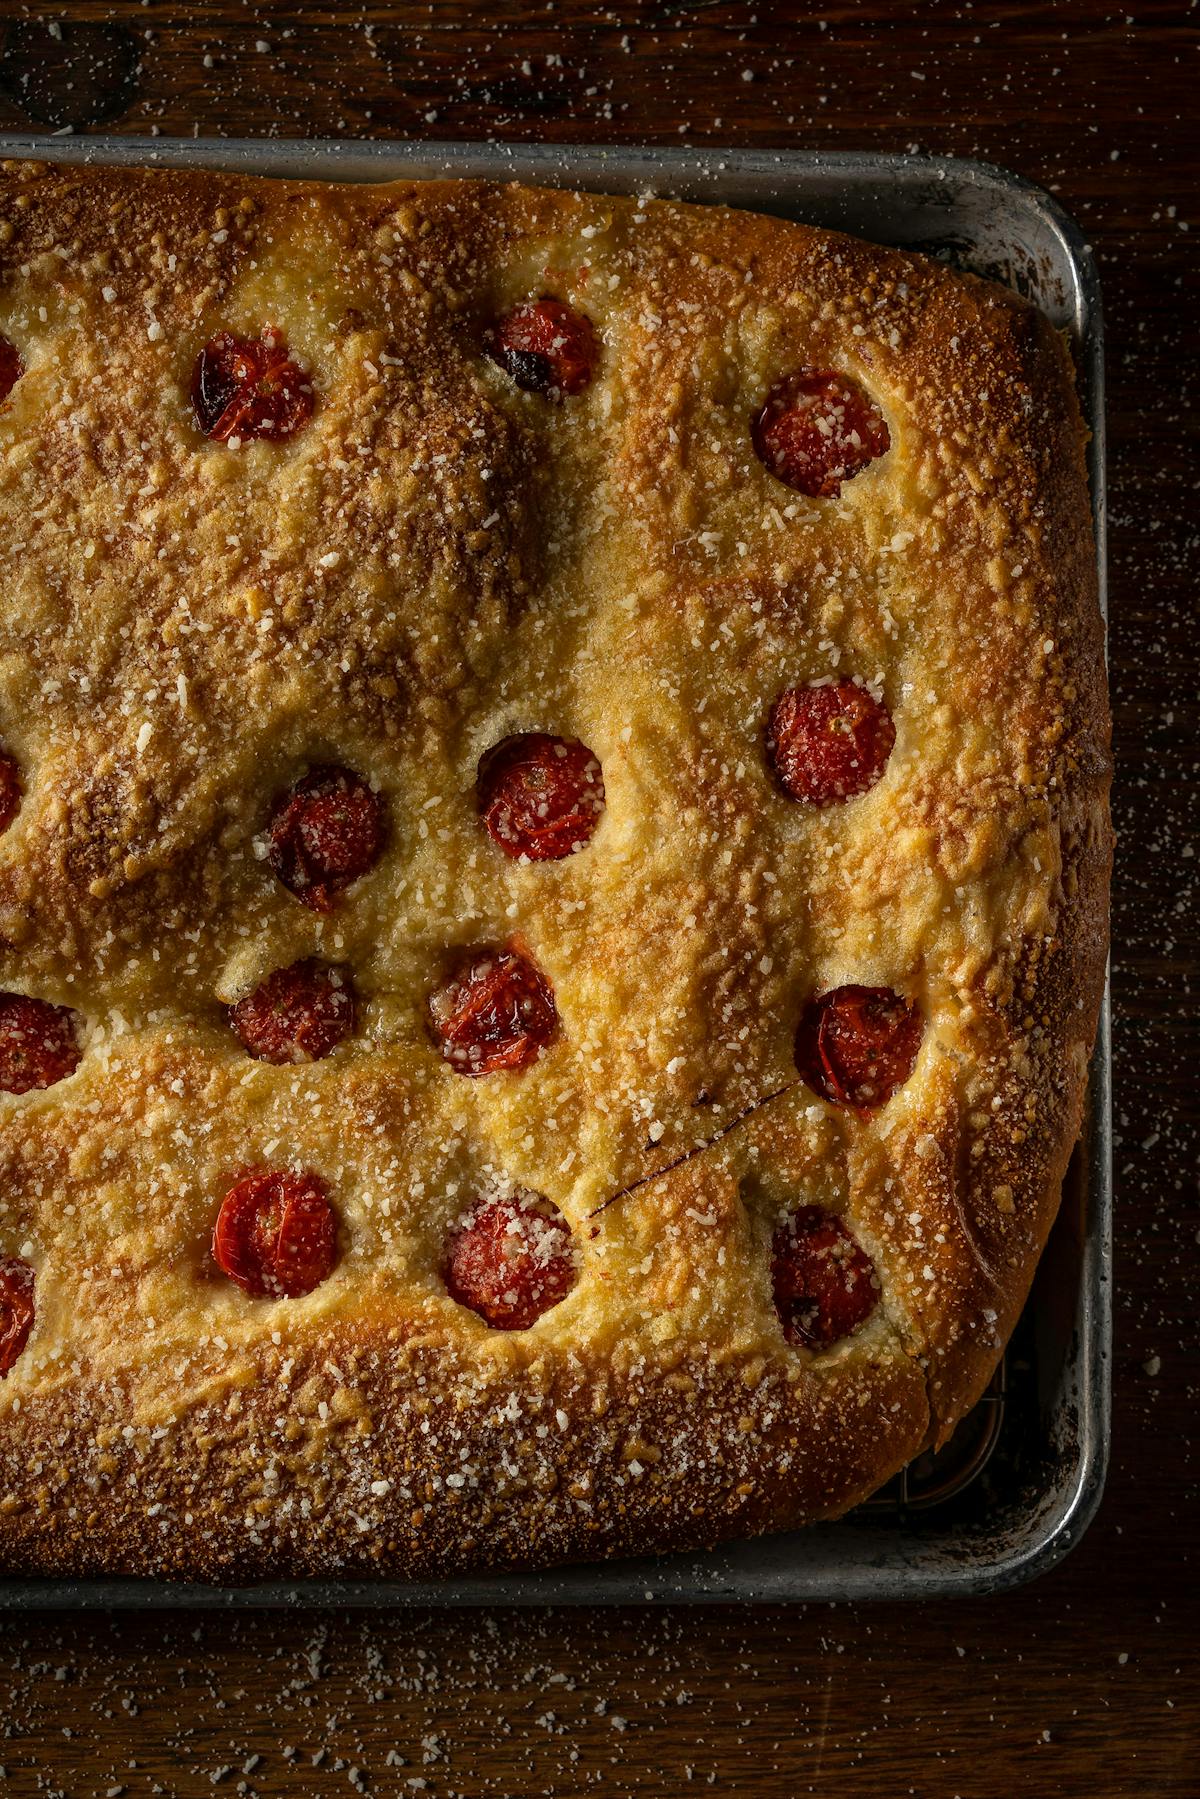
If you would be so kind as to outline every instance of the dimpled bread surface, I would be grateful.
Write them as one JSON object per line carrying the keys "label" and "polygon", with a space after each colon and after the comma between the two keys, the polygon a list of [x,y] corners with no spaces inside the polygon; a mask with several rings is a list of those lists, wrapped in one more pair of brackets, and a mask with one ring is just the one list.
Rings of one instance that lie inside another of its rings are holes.
{"label": "dimpled bread surface", "polygon": [[[1009,292],[923,260],[791,223],[719,209],[453,181],[356,187],[9,164],[0,185],[0,325],[27,369],[0,415],[0,739],[23,773],[22,807],[0,842],[0,988],[74,1008],[83,1023],[79,1068],[49,1088],[0,1096],[0,1249],[36,1270],[36,1322],[0,1390],[0,1563],[9,1571],[164,1573],[218,1579],[343,1572],[419,1575],[687,1547],[840,1514],[950,1429],[983,1389],[1026,1296],[1078,1129],[1106,950],[1108,718],[1083,446],[1068,349],[1039,313]],[[496,1330],[446,1291],[446,1242],[479,1197],[522,1189],[548,1197],[570,1224],[579,1271],[568,1295],[525,1330]],[[552,985],[561,1028],[530,1068],[464,1080],[430,1041],[427,998],[449,954],[517,939]],[[212,1261],[213,1218],[237,1171],[260,1164],[315,1171],[338,1214],[337,1265],[301,1298],[249,1298]],[[582,740],[601,762],[606,805],[585,848],[544,864],[502,855],[480,825],[475,770],[491,745],[524,730]],[[764,720],[782,688],[850,675],[888,705],[897,738],[871,790],[830,807],[789,802],[764,756]],[[801,364],[851,375],[884,414],[891,447],[829,499],[793,492],[755,456],[749,424],[774,382]],[[358,770],[386,803],[385,851],[326,915],[304,906],[271,874],[262,837],[276,796],[317,764]],[[796,1070],[795,1027],[810,995],[853,982],[894,989],[925,1023],[912,1075],[869,1116],[820,1098]],[[858,1330],[816,1351],[787,1341],[772,1298],[771,1232],[799,1204],[835,1211],[874,1264],[879,1300]],[[269,323],[312,379],[313,418],[288,441],[210,442],[189,398],[197,353],[223,329],[255,337]],[[273,1065],[246,1055],[226,1012],[268,975],[308,956],[346,967],[361,1001],[357,1031],[319,1062]],[[600,357],[587,390],[557,404],[519,388],[481,347],[495,318],[548,291],[591,319]]]}

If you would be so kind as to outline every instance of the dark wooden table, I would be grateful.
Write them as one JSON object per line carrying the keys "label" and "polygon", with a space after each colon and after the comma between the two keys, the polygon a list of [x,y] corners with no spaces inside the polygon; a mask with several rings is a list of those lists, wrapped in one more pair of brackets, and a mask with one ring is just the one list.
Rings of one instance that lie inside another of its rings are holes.
{"label": "dark wooden table", "polygon": [[1100,257],[1108,313],[1112,520],[1112,656],[1117,727],[1119,863],[1116,894],[1118,1225],[1114,1454],[1104,1506],[1082,1547],[1036,1587],[989,1601],[896,1608],[412,1616],[47,1617],[10,1619],[0,1649],[0,1759],[16,1794],[386,1793],[676,1795],[696,1788],[753,1795],[1163,1796],[1200,1794],[1196,1431],[1200,1213],[1197,1201],[1197,776],[1200,760],[1195,233],[1200,226],[1200,11],[1154,0],[1033,4],[774,5],[675,0],[614,8],[582,3],[277,6],[53,3],[45,10],[0,3],[0,128],[179,134],[354,135],[948,151],[995,159],[1051,187],[1082,223]]}

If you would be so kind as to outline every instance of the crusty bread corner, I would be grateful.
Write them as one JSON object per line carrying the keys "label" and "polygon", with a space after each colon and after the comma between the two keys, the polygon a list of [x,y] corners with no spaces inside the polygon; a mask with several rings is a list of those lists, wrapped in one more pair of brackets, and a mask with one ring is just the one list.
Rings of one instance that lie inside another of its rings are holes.
{"label": "crusty bread corner", "polygon": [[[0,842],[0,986],[78,1008],[88,1031],[79,1071],[54,1088],[0,1099],[0,1249],[35,1263],[38,1316],[28,1347],[0,1387],[0,1568],[224,1578],[357,1572],[424,1575],[679,1548],[840,1514],[951,1427],[979,1394],[1025,1299],[1077,1133],[1107,946],[1109,727],[1081,422],[1063,340],[1019,297],[917,257],[771,218],[665,203],[455,182],[356,187],[16,165],[0,179],[0,324],[29,369],[0,416],[0,739],[28,773],[23,808]],[[525,1074],[464,1082],[437,1059],[423,1025],[430,970],[448,948],[521,932],[554,985],[562,1034]],[[575,1289],[527,1331],[492,1331],[444,1290],[444,1243],[469,1196],[500,1180],[547,1194],[570,1222],[582,1259]],[[317,1169],[335,1195],[342,1229],[335,1273],[302,1300],[249,1300],[211,1264],[212,1218],[233,1169],[271,1158]],[[608,805],[589,847],[561,863],[521,867],[481,843],[472,789],[479,755],[509,731],[577,734],[602,760]],[[273,885],[255,848],[272,796],[314,760],[357,767],[387,796],[389,850],[328,921]],[[763,766],[761,720],[782,685],[855,673],[885,695],[898,735],[884,779],[858,799],[822,811],[785,802]],[[747,422],[774,378],[802,363],[854,374],[886,414],[892,450],[826,502],[777,483],[752,454]],[[836,1110],[798,1081],[791,1043],[805,997],[847,981],[894,985],[920,1005],[927,1027],[913,1078],[869,1119]],[[834,1207],[875,1262],[882,1298],[864,1327],[822,1354],[788,1347],[771,1303],[771,1226],[796,1202]],[[194,357],[215,330],[281,328],[319,396],[311,424],[288,445],[205,443],[187,404]],[[362,1033],[319,1063],[278,1068],[246,1058],[223,1010],[272,969],[320,953],[350,964],[366,1006]],[[588,393],[557,408],[518,391],[479,350],[489,320],[547,288],[589,315],[603,347]]]}

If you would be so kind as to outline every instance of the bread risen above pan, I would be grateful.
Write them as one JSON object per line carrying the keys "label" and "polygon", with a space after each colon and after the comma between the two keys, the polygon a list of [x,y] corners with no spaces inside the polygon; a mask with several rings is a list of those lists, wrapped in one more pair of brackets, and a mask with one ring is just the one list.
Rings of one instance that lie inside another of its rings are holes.
{"label": "bread risen above pan", "polygon": [[1025,1298],[1077,1131],[1106,953],[1108,722],[1081,426],[1067,348],[1042,316],[1013,294],[920,259],[787,222],[708,208],[460,182],[355,187],[18,165],[0,183],[0,1367],[0,1562],[6,1569],[239,1577],[343,1571],[422,1575],[684,1547],[839,1514],[950,1429],[982,1389]]}

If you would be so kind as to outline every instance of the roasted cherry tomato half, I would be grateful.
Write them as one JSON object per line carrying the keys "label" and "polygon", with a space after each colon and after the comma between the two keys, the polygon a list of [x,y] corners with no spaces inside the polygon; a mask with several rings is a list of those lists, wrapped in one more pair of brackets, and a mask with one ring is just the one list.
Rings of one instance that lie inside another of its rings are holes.
{"label": "roasted cherry tomato half", "polygon": [[310,375],[288,355],[284,334],[266,325],[258,339],[241,337],[227,330],[216,334],[200,351],[193,370],[191,397],[197,425],[206,437],[221,442],[268,438],[279,441],[294,435],[311,417],[315,400]]}
{"label": "roasted cherry tomato half", "polygon": [[230,1008],[230,1021],[248,1052],[257,1059],[276,1064],[318,1060],[326,1056],[355,1030],[356,1000],[352,980],[346,971],[310,958],[275,971],[251,993]]}
{"label": "roasted cherry tomato half", "polygon": [[452,1236],[444,1275],[450,1296],[482,1317],[493,1329],[524,1330],[565,1297],[574,1284],[578,1268],[571,1232],[559,1209],[542,1196],[523,1194],[483,1201]]}
{"label": "roasted cherry tomato half", "polygon": [[78,1016],[72,1009],[16,993],[0,992],[0,1091],[17,1094],[53,1086],[74,1072],[82,1056],[78,1038]]}
{"label": "roasted cherry tomato half", "polygon": [[811,1000],[803,1012],[797,1032],[795,1048],[797,1068],[812,1090],[830,1102],[864,1114],[881,1106],[911,1077],[923,1039],[924,1022],[918,1009],[891,989],[851,984],[828,991]]}
{"label": "roasted cherry tomato half", "polygon": [[277,802],[267,829],[268,862],[281,883],[314,912],[329,912],[345,889],[375,866],[386,838],[383,801],[360,776],[340,766],[315,767]]}
{"label": "roasted cherry tomato half", "polygon": [[25,1348],[35,1317],[34,1291],[35,1277],[33,1268],[20,1257],[0,1257],[0,1378],[7,1375]]}
{"label": "roasted cherry tomato half", "polygon": [[598,357],[597,341],[590,320],[564,303],[546,296],[519,304],[497,322],[486,338],[488,353],[521,389],[555,400],[580,393],[590,382]]}
{"label": "roasted cherry tomato half", "polygon": [[19,767],[11,757],[0,751],[0,833],[8,829],[20,808],[23,790]]}
{"label": "roasted cherry tomato half", "polygon": [[314,1173],[262,1168],[245,1171],[223,1199],[214,1228],[212,1250],[214,1260],[225,1275],[252,1297],[301,1297],[319,1286],[335,1267],[337,1247],[337,1223],[324,1182]]}
{"label": "roasted cherry tomato half", "polygon": [[505,737],[483,756],[478,768],[477,793],[481,816],[492,840],[511,858],[532,861],[560,860],[587,844],[604,808],[604,790],[600,763],[582,742],[534,731]]}
{"label": "roasted cherry tomato half", "polygon": [[457,1074],[480,1076],[503,1070],[515,1071],[527,1068],[558,1033],[558,1014],[550,984],[532,959],[514,943],[501,948],[479,947],[464,952],[455,961],[446,980],[430,995],[429,1010],[431,1029],[445,1059]]}
{"label": "roasted cherry tomato half", "polygon": [[821,807],[838,803],[869,790],[882,776],[895,743],[895,728],[887,707],[854,681],[844,678],[834,682],[788,688],[777,698],[769,717],[766,738],[768,760],[783,791],[793,799]]}
{"label": "roasted cherry tomato half", "polygon": [[25,374],[25,366],[22,356],[16,347],[7,337],[0,334],[0,404],[6,401],[17,382]]}
{"label": "roasted cherry tomato half", "polygon": [[788,1343],[810,1349],[827,1348],[854,1331],[874,1310],[879,1294],[873,1263],[836,1216],[814,1205],[798,1207],[775,1230],[772,1246],[772,1283],[776,1306]]}
{"label": "roasted cherry tomato half", "polygon": [[852,378],[832,370],[805,367],[775,383],[752,423],[752,438],[758,458],[783,484],[812,498],[837,497],[846,483],[890,448],[890,436],[881,411]]}

